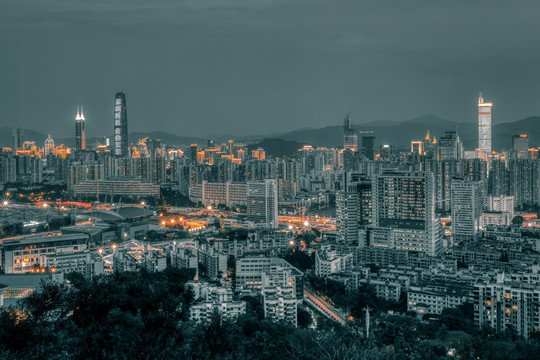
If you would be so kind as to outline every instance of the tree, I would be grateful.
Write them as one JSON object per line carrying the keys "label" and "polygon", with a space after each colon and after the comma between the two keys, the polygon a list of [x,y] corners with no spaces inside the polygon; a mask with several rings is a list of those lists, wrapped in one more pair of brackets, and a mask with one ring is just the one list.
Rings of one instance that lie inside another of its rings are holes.
{"label": "tree", "polygon": [[311,315],[307,310],[306,311],[303,307],[299,306],[297,312],[297,317],[298,325],[305,328],[314,323]]}

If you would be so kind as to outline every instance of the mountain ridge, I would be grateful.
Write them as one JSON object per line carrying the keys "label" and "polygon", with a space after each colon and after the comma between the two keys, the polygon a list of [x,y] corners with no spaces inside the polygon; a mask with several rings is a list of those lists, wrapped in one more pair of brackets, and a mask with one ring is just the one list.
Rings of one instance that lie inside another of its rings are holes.
{"label": "mountain ridge", "polygon": [[[400,121],[394,120],[384,120],[352,125],[358,131],[372,131],[376,139],[376,144],[392,144],[398,147],[408,147],[411,141],[423,139],[428,131],[437,138],[444,135],[444,131],[457,129],[466,149],[475,149],[477,140],[477,124],[469,122],[457,122],[445,119],[432,114],[427,114],[412,119]],[[277,145],[277,140],[283,140],[281,144],[288,149],[296,142],[300,147],[307,144],[315,146],[334,147],[341,146],[343,141],[343,129],[340,123],[320,128],[302,128],[287,132],[262,135],[229,137],[235,141],[246,142],[258,147],[264,145],[266,140],[273,140],[270,142],[266,141],[266,145],[274,148],[277,153],[283,154]],[[495,123],[492,128],[492,139],[495,150],[511,149],[512,135],[527,133],[529,137],[529,147],[540,147],[540,116],[530,116],[523,119],[510,122]],[[162,131],[144,132],[135,131],[129,134],[129,138],[134,142],[147,137],[161,140],[163,144],[174,145],[206,144],[206,138],[191,136],[182,136]],[[0,130],[0,146],[7,147],[12,147],[12,128],[4,125]],[[29,129],[24,129],[24,139],[33,140],[41,147],[48,135]],[[56,139],[52,138],[57,145],[63,143],[67,146],[74,146],[74,138],[62,138]],[[92,147],[99,138],[87,138],[87,144]]]}

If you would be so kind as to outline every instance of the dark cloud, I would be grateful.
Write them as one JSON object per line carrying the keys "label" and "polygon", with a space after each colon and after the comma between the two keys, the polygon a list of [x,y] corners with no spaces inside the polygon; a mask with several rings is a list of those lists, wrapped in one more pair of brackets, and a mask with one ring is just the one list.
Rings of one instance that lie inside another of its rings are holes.
{"label": "dark cloud", "polygon": [[0,124],[7,125],[18,123],[59,137],[72,136],[74,113],[77,105],[84,105],[89,136],[103,135],[112,133],[112,107],[115,91],[126,91],[130,131],[165,130],[183,135],[274,133],[307,126],[320,127],[339,122],[343,114],[354,108],[353,123],[384,119],[405,119],[428,113],[459,121],[474,121],[477,92],[482,89],[486,99],[494,102],[494,122],[510,121],[540,113],[539,102],[540,49],[537,45],[540,25],[537,20],[540,4],[536,1],[385,1],[329,1],[307,0],[296,1],[210,0],[174,1],[18,1],[0,0],[0,100]]}

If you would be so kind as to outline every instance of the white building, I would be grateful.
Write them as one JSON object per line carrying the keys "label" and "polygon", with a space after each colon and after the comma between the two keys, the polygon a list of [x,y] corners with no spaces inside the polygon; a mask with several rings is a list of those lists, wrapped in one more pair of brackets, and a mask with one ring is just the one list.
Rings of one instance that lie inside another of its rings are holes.
{"label": "white building", "polygon": [[328,245],[315,253],[315,274],[320,277],[326,277],[332,274],[345,271],[353,267],[353,253],[342,254],[338,254],[337,250],[331,250]]}
{"label": "white building", "polygon": [[499,226],[500,225],[507,226],[511,225],[511,222],[513,218],[509,212],[493,211],[488,211],[481,214],[479,226],[481,230],[486,230],[488,225],[495,225]]}
{"label": "white building", "polygon": [[297,326],[297,299],[295,295],[295,290],[293,286],[281,287],[272,286],[274,287],[265,288],[263,292],[264,309],[265,319],[277,322],[283,321],[295,327]]}
{"label": "white building", "polygon": [[[190,320],[197,322],[205,323],[209,321],[214,313],[217,312],[223,317],[229,319],[233,319],[241,315],[246,313],[246,303],[243,301],[233,301],[233,293],[230,288],[211,286],[204,282],[205,285],[198,289],[199,296],[203,294],[198,303],[193,304],[190,308]],[[187,286],[194,286],[188,283]]]}
{"label": "white building", "polygon": [[303,281],[302,279],[303,273],[283,259],[279,258],[253,257],[248,257],[236,260],[236,286],[238,290],[263,290],[263,277],[267,276],[269,282],[271,278],[274,283],[267,283],[267,287],[272,284],[275,285],[276,274],[281,273],[281,279],[286,279],[282,286],[286,283],[292,283],[296,293],[296,298],[299,300],[303,299]]}
{"label": "white building", "polygon": [[427,286],[417,285],[412,285],[407,292],[407,311],[413,311],[421,315],[424,314],[441,314],[446,309],[458,307],[467,301],[467,295],[462,289],[449,287],[444,289],[438,289]]}
{"label": "white building", "polygon": [[514,206],[515,200],[514,196],[506,196],[500,195],[502,196],[489,196],[488,199],[488,205],[487,203],[488,210],[493,211],[507,212],[511,213],[512,219],[514,215]]}
{"label": "white building", "polygon": [[455,241],[474,239],[477,235],[480,229],[480,217],[484,209],[483,196],[483,190],[482,183],[478,181],[470,181],[463,179],[453,179],[451,183],[451,205],[452,227],[452,234]]}

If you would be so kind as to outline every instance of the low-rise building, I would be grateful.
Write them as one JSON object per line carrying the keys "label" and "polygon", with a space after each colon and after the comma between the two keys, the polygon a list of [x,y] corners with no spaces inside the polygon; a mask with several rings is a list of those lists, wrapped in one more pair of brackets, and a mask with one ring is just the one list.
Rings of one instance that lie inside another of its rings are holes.
{"label": "low-rise building", "polygon": [[[190,307],[190,320],[197,322],[206,323],[210,321],[214,313],[218,313],[224,318],[229,319],[233,319],[241,315],[246,313],[246,303],[243,301],[234,301],[233,297],[233,293],[230,288],[214,286],[204,282],[202,286],[196,286],[198,296],[196,298],[198,301]],[[193,287],[198,282],[192,282],[185,285]]]}

